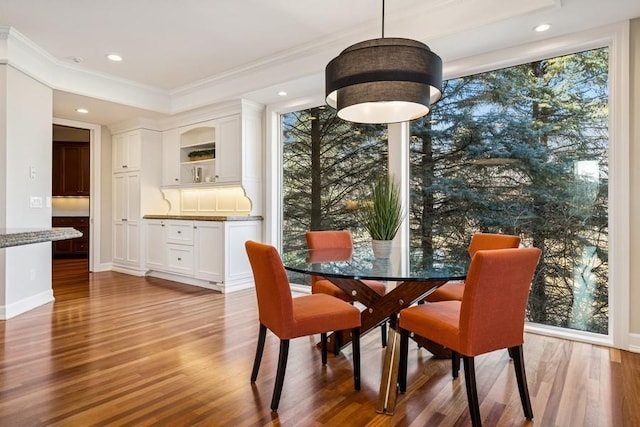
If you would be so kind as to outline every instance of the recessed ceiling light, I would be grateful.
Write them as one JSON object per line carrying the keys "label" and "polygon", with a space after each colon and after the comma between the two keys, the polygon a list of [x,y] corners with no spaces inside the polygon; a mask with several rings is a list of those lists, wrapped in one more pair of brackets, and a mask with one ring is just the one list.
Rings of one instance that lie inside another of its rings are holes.
{"label": "recessed ceiling light", "polygon": [[89,111],[85,108],[77,108],[75,111],[78,113],[83,114],[87,114]]}
{"label": "recessed ceiling light", "polygon": [[283,97],[287,95],[287,92],[285,91],[279,91],[278,94],[279,96],[283,96]]}
{"label": "recessed ceiling light", "polygon": [[538,25],[532,29],[536,32],[544,32],[550,29],[552,25],[545,23]]}
{"label": "recessed ceiling light", "polygon": [[122,56],[119,56],[121,55],[115,53],[111,53],[106,55],[107,58],[112,61],[118,62],[123,60]]}

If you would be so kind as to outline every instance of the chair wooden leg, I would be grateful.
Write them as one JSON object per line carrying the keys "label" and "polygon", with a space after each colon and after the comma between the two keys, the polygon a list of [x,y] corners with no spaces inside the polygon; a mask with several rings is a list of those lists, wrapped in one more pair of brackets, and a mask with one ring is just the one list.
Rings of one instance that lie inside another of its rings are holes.
{"label": "chair wooden leg", "polygon": [[323,366],[327,364],[327,333],[325,332],[326,333],[321,333],[321,346],[322,364]]}
{"label": "chair wooden leg", "polygon": [[400,349],[398,375],[398,388],[400,393],[406,393],[407,377],[407,371],[408,349],[409,331],[404,329],[400,329]]}
{"label": "chair wooden leg", "polygon": [[520,396],[523,409],[525,416],[528,420],[533,420],[533,413],[529,394],[524,363],[523,350],[521,345],[519,346],[509,348],[509,352],[512,357]]}
{"label": "chair wooden leg", "polygon": [[287,362],[289,347],[289,340],[281,340],[280,345],[280,349],[276,377],[271,405],[271,410],[275,412],[278,407],[283,385]]}
{"label": "chair wooden leg", "polygon": [[480,427],[482,426],[478,400],[476,383],[474,357],[462,356],[464,362],[465,378],[467,395],[470,414],[473,427]]}
{"label": "chair wooden leg", "polygon": [[386,348],[387,344],[387,322],[386,320],[380,325],[381,339],[382,347],[385,348]]}
{"label": "chair wooden leg", "polygon": [[360,345],[360,327],[352,329],[352,346],[353,360],[354,382],[354,388],[359,391],[361,388],[361,383],[360,376],[361,378]]}
{"label": "chair wooden leg", "polygon": [[452,375],[454,379],[458,378],[459,376],[460,362],[460,354],[454,351],[451,351],[452,367]]}
{"label": "chair wooden leg", "polygon": [[342,346],[342,341],[341,336],[342,338],[342,332],[340,331],[336,331],[333,333],[334,341],[334,356],[338,356],[340,353],[340,349]]}
{"label": "chair wooden leg", "polygon": [[251,377],[251,382],[253,383],[256,381],[263,353],[267,329],[265,325],[260,324],[259,334],[258,339],[255,357]]}

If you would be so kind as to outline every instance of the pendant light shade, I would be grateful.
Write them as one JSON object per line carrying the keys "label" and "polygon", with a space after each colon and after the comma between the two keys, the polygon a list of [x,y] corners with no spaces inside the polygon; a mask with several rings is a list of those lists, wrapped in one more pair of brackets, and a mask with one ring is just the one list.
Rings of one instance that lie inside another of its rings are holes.
{"label": "pendant light shade", "polygon": [[361,123],[392,123],[412,120],[426,115],[430,110],[430,105],[441,99],[442,77],[442,59],[423,43],[410,39],[385,37],[365,41],[352,45],[344,50],[325,67],[325,91],[327,104],[338,110],[338,116],[344,120]]}

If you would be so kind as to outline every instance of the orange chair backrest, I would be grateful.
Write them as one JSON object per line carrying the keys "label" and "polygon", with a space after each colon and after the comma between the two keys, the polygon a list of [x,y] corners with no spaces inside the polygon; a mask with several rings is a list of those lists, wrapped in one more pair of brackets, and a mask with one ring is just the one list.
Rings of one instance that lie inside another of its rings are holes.
{"label": "orange chair backrest", "polygon": [[293,305],[291,291],[288,279],[280,257],[275,247],[251,241],[246,241],[245,246],[254,276],[260,322],[278,336],[288,336],[293,327]]}
{"label": "orange chair backrest", "polygon": [[468,252],[471,258],[479,250],[505,249],[510,248],[518,248],[522,239],[518,236],[501,234],[483,233],[477,233],[472,236],[468,249]]}
{"label": "orange chair backrest", "polygon": [[479,250],[474,254],[466,277],[463,297],[460,310],[460,340],[463,348],[461,352],[469,356],[474,356],[499,349],[522,345],[523,339],[525,312],[531,283],[542,251],[537,248],[514,248],[498,250]]}
{"label": "orange chair backrest", "polygon": [[[325,231],[308,231],[305,235],[308,249],[351,249],[353,246],[353,242],[351,232],[348,230],[329,230]],[[323,278],[320,276],[311,276],[312,284]]]}

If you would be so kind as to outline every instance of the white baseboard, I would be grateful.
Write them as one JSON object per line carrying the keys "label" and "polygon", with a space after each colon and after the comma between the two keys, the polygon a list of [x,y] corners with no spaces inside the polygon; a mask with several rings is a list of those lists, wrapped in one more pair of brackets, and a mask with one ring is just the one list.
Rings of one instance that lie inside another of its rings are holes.
{"label": "white baseboard", "polygon": [[203,280],[165,272],[153,270],[148,270],[145,275],[149,277],[153,277],[185,284],[204,288],[214,290],[219,292],[223,292],[223,286],[216,283]]}
{"label": "white baseboard", "polygon": [[640,334],[634,333],[630,333],[629,336],[629,341],[628,350],[635,353],[640,353]]}
{"label": "white baseboard", "polygon": [[112,263],[102,263],[97,265],[94,265],[92,272],[99,272],[110,271],[114,268],[113,267]]}
{"label": "white baseboard", "polygon": [[145,271],[132,268],[124,266],[114,265],[113,265],[111,269],[113,271],[117,272],[131,275],[139,277],[141,277],[145,275]]}
{"label": "white baseboard", "polygon": [[6,320],[43,305],[54,301],[53,290],[48,290],[38,294],[28,297],[14,303],[0,307],[0,320]]}

